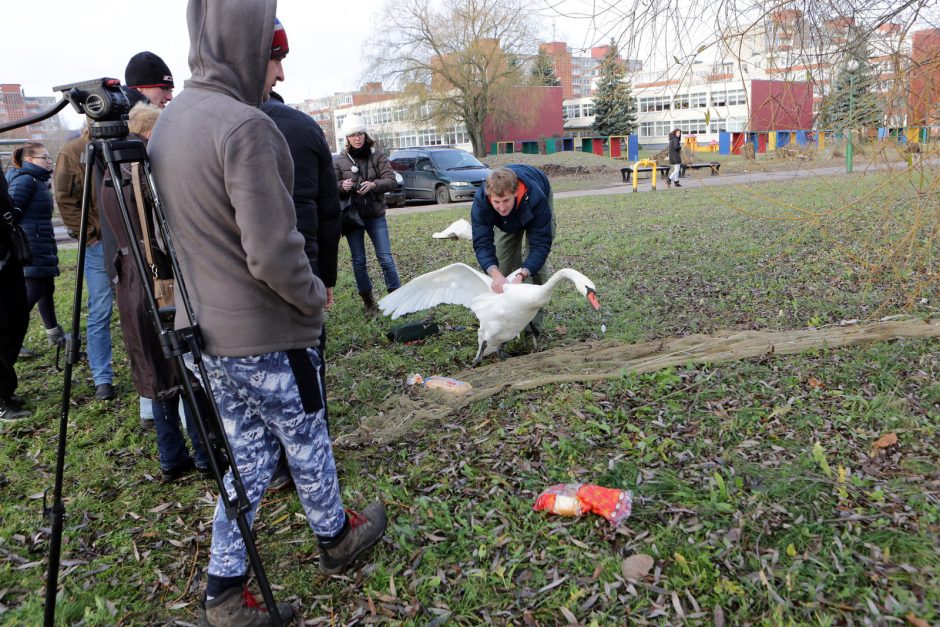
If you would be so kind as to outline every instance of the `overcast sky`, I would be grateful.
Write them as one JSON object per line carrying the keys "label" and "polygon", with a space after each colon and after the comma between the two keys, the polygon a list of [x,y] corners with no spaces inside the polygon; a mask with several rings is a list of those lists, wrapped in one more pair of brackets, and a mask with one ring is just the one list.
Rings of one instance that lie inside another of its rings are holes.
{"label": "overcast sky", "polygon": [[[0,16],[0,37],[4,51],[0,65],[0,82],[22,84],[27,96],[53,96],[52,86],[105,76],[123,79],[126,63],[133,54],[145,50],[153,51],[165,60],[174,76],[178,92],[190,74],[187,61],[189,43],[185,16],[186,0],[96,0],[89,2],[74,0],[4,0]],[[290,52],[284,63],[286,81],[277,88],[289,103],[357,88],[363,82],[365,66],[363,50],[370,31],[384,4],[384,0],[337,1],[333,0],[279,0],[278,15],[288,33]],[[585,19],[545,18],[541,20],[545,39],[554,38],[568,41],[574,47],[591,46],[590,25]],[[546,0],[532,0],[546,17],[551,13]],[[79,116],[69,116],[70,126],[80,125]],[[567,0],[573,8],[583,6],[583,0]]]}

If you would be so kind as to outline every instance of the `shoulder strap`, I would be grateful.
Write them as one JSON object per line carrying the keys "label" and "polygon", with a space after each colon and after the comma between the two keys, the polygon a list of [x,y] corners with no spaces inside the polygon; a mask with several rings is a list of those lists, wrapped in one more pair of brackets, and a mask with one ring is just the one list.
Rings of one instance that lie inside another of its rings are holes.
{"label": "shoulder strap", "polygon": [[146,210],[139,178],[139,163],[133,163],[131,166],[131,177],[133,190],[143,237],[143,246],[147,262],[150,267],[155,277],[156,275],[156,267],[154,262]]}

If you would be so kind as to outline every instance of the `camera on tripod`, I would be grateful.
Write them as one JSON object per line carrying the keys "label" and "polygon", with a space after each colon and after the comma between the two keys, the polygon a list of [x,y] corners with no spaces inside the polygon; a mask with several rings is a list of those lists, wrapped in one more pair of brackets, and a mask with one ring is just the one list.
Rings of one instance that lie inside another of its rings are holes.
{"label": "camera on tripod", "polygon": [[128,134],[127,117],[131,107],[129,99],[121,86],[120,80],[112,78],[100,78],[52,87],[54,91],[63,92],[63,98],[69,102],[77,112],[88,116],[92,122],[90,126],[91,138],[99,139],[123,138]]}
{"label": "camera on tripod", "polygon": [[[62,99],[47,111],[0,126],[1,133],[48,119],[70,104],[78,113],[88,116],[89,139],[80,158],[84,166],[78,248],[70,334],[66,349],[52,504],[48,506],[43,498],[43,511],[51,523],[44,609],[44,626],[54,626],[65,513],[63,487],[73,369],[80,360],[80,320],[89,213],[92,207],[92,187],[100,183],[99,201],[106,195],[117,201],[120,222],[127,237],[129,254],[143,285],[140,296],[162,356],[154,353],[153,358],[171,360],[200,438],[208,454],[209,467],[218,487],[222,504],[228,516],[236,520],[273,625],[280,627],[282,622],[254,540],[248,516],[251,506],[220,417],[201,352],[204,344],[193,307],[185,286],[166,219],[161,206],[151,171],[145,144],[138,139],[129,139],[128,115],[131,109],[130,99],[118,79],[100,78],[55,86],[53,91],[62,92]],[[175,282],[174,299],[191,326],[175,329],[167,317],[169,310],[160,306],[152,283],[148,279],[157,265],[145,261],[141,243],[150,244],[152,239],[162,240]],[[222,480],[228,470],[230,477],[229,485]],[[131,186],[133,195],[126,195],[124,189]]]}

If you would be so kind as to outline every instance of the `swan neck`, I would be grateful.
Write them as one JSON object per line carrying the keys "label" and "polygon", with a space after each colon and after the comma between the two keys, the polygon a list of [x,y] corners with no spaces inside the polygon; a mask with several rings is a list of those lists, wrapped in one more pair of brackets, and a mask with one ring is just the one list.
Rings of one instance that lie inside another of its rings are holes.
{"label": "swan neck", "polygon": [[567,268],[560,270],[554,274],[546,281],[545,286],[549,288],[549,290],[553,289],[562,279],[567,279],[576,284],[577,283],[574,271]]}

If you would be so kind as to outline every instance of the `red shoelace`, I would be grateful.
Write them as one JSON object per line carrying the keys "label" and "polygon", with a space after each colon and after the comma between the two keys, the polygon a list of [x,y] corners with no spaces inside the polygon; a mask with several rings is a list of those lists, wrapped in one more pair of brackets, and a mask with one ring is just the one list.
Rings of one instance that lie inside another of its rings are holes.
{"label": "red shoelace", "polygon": [[245,587],[242,594],[244,606],[252,609],[256,609],[262,611],[267,612],[267,608],[263,604],[259,603],[249,591],[247,587]]}
{"label": "red shoelace", "polygon": [[352,529],[365,524],[369,522],[367,518],[358,513],[354,511],[349,509],[344,509],[349,519],[350,529]]}

